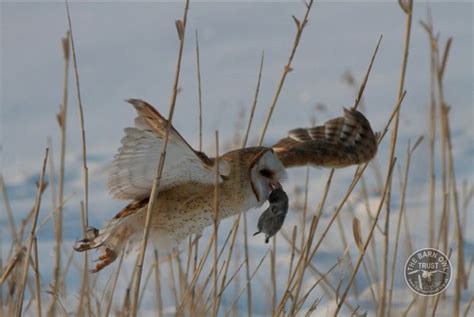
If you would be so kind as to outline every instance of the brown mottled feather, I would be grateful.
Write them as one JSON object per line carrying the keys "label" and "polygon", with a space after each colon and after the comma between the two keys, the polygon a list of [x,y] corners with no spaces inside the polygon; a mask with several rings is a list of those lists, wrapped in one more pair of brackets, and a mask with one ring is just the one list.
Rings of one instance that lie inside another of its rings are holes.
{"label": "brown mottled feather", "polygon": [[370,124],[363,114],[354,109],[344,109],[344,116],[327,121],[324,125],[310,128],[300,128],[290,131],[288,137],[281,140],[273,146],[275,152],[286,168],[307,165],[312,165],[324,167],[338,168],[366,162],[373,158],[377,151],[377,142],[376,137],[371,128]]}

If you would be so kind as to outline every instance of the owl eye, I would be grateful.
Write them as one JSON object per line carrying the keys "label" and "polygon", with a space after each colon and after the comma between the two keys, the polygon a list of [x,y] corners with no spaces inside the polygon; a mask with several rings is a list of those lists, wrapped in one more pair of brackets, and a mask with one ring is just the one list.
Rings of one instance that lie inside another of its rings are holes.
{"label": "owl eye", "polygon": [[266,168],[264,168],[259,171],[261,175],[268,178],[272,178],[272,177],[274,173],[270,170]]}

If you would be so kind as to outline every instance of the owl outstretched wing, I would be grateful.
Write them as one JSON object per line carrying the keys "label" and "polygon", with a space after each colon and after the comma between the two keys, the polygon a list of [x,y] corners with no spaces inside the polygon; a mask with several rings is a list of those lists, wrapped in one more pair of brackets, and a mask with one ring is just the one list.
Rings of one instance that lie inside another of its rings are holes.
{"label": "owl outstretched wing", "polygon": [[355,164],[359,164],[367,162],[373,158],[377,151],[377,135],[373,132],[369,122],[362,113],[354,109],[344,109],[344,116],[327,121],[324,125],[310,128],[300,128],[289,131],[288,137],[282,139],[272,147],[278,158],[286,168],[309,165],[332,168],[340,168]]}
{"label": "owl outstretched wing", "polygon": [[[134,106],[138,114],[136,118],[134,127],[125,128],[125,135],[121,141],[122,145],[115,156],[108,172],[107,186],[114,198],[128,200],[128,199],[139,200],[149,197],[160,158],[162,145],[165,138],[168,121],[156,110],[151,105],[144,101],[130,98],[129,103]],[[215,183],[214,159],[210,158],[203,153],[193,149],[172,125],[171,125],[167,147],[165,163],[160,183],[160,192],[178,185],[192,182],[197,183],[211,184]],[[224,177],[229,171],[229,165],[222,160],[219,164],[219,174]]]}

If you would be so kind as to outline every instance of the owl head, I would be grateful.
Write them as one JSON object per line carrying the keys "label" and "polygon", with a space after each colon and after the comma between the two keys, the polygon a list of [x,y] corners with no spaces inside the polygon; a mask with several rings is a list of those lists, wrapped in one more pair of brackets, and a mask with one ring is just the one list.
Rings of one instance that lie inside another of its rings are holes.
{"label": "owl head", "polygon": [[267,200],[273,189],[281,187],[280,182],[286,178],[286,169],[271,149],[266,148],[256,155],[256,156],[250,165],[250,180],[252,188],[258,202],[262,203]]}

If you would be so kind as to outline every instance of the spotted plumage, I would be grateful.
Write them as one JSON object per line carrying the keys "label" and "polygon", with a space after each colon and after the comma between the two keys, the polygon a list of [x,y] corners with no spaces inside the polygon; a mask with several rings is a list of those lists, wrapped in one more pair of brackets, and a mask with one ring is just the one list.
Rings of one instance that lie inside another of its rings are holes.
{"label": "spotted plumage", "polygon": [[[306,129],[297,129],[290,131],[289,135],[271,147],[252,147],[235,150],[224,154],[218,159],[219,218],[223,219],[262,205],[268,199],[271,192],[281,187],[280,182],[286,178],[286,168],[307,165],[330,167],[342,167],[369,161],[375,154],[377,149],[376,138],[366,118],[357,110],[344,110],[344,116],[328,121],[322,126]],[[114,198],[132,201],[100,230],[91,229],[84,239],[78,241],[74,247],[78,251],[100,248],[102,252],[94,271],[98,271],[114,261],[127,243],[132,249],[142,237],[149,197],[153,183],[168,123],[151,105],[141,100],[133,99],[128,101],[138,113],[134,127],[126,128],[122,143],[109,169],[107,185]],[[214,221],[214,203],[216,160],[193,149],[171,125],[165,162],[160,184],[158,199],[153,210],[150,239],[159,250],[168,250],[191,234],[199,234]],[[272,227],[271,233],[278,231],[283,221]]]}

